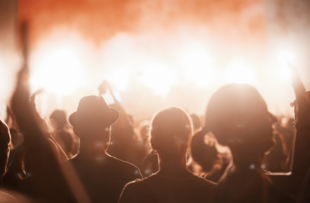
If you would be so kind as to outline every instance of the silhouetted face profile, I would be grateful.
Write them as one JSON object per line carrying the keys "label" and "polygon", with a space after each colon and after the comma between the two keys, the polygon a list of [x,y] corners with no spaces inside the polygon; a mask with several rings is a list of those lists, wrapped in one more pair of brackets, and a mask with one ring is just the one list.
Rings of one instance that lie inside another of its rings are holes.
{"label": "silhouetted face profile", "polygon": [[9,129],[4,122],[0,120],[0,177],[1,177],[6,173],[7,169],[7,164],[10,152],[10,150],[9,145],[11,141],[11,137],[9,131]]}
{"label": "silhouetted face profile", "polygon": [[181,158],[185,155],[187,150],[190,137],[192,134],[192,124],[190,119],[186,112],[179,108],[172,107],[159,111],[154,117],[151,124],[150,135],[151,133],[151,144],[153,149],[157,151],[161,159],[168,159]]}
{"label": "silhouetted face profile", "polygon": [[231,84],[223,87],[213,94],[209,102],[206,113],[206,129],[211,131],[215,136],[220,144],[229,146],[234,156],[245,156],[245,152],[249,156],[263,156],[274,145],[272,124],[277,120],[272,114],[268,112],[267,105],[261,96],[255,88],[249,85],[243,84]]}

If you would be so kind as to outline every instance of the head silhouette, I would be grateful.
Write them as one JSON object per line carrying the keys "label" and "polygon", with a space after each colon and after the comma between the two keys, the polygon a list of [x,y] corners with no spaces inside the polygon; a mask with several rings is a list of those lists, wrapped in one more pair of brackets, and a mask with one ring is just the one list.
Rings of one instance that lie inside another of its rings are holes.
{"label": "head silhouette", "polygon": [[216,146],[216,142],[214,138],[208,135],[203,132],[198,132],[192,137],[191,144],[191,153],[193,160],[201,166],[203,172],[209,172],[213,169],[214,165],[220,163],[221,159],[217,150]]}
{"label": "head silhouette", "polygon": [[172,108],[167,108],[160,111],[154,116],[151,123],[151,127],[150,131],[152,148],[157,151],[161,159],[175,159],[182,158],[186,154],[190,138],[192,134],[192,124],[190,118],[185,111],[179,108],[175,107],[170,107]]}
{"label": "head silhouette", "polygon": [[75,134],[81,138],[81,146],[83,145],[83,141],[90,140],[88,141],[101,139],[105,143],[109,141],[110,137],[110,126],[118,120],[119,115],[118,111],[109,107],[106,103],[102,97],[92,96],[86,96],[81,99],[78,107],[77,111],[71,114],[69,118],[69,122],[73,127]]}
{"label": "head silhouette", "polygon": [[205,129],[212,132],[215,136],[220,144],[228,146],[231,150],[235,159],[236,156],[244,156],[246,152],[248,157],[255,156],[262,156],[274,145],[272,124],[276,121],[275,117],[270,113],[268,111],[266,103],[257,90],[252,86],[244,84],[230,84],[222,87],[213,94],[208,104],[206,112],[206,118]]}
{"label": "head silhouette", "polygon": [[1,120],[0,121],[0,177],[3,177],[7,170],[7,165],[10,152],[10,150],[9,146],[11,142],[11,138],[10,134],[9,129],[5,123]]}
{"label": "head silhouette", "polygon": [[55,110],[55,112],[54,110],[50,116],[50,119],[52,124],[55,129],[59,129],[64,128],[67,123],[67,119],[66,116],[67,118],[65,111],[61,110]]}

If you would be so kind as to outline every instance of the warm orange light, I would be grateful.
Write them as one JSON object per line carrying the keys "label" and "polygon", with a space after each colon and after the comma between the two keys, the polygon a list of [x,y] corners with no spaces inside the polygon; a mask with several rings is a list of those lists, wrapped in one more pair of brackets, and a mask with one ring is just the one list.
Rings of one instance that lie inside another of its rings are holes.
{"label": "warm orange light", "polygon": [[37,58],[37,63],[33,65],[39,67],[38,71],[31,77],[30,81],[33,86],[39,88],[43,88],[54,93],[62,95],[70,94],[77,88],[83,84],[83,77],[82,68],[79,61],[78,57],[72,49],[68,47],[58,47],[48,52],[41,58]]}

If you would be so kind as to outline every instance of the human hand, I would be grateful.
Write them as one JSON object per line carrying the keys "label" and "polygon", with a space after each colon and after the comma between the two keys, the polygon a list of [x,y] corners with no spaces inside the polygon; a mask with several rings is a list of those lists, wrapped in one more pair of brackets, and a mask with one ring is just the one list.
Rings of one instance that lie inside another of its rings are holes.
{"label": "human hand", "polygon": [[105,94],[107,90],[109,87],[109,85],[107,81],[103,81],[100,85],[98,89],[99,89],[99,95]]}

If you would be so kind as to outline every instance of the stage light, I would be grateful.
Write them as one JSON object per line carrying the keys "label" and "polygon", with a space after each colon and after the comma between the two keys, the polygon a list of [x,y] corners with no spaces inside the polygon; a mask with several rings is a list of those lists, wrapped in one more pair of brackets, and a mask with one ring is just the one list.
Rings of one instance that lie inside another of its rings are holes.
{"label": "stage light", "polygon": [[76,89],[84,84],[83,73],[79,57],[75,52],[75,50],[69,47],[54,47],[56,48],[46,51],[39,55],[42,57],[36,57],[34,61],[37,63],[32,64],[36,70],[34,75],[29,79],[34,89],[43,88],[47,91],[53,92],[59,95],[66,95],[72,93]]}
{"label": "stage light", "polygon": [[227,65],[225,76],[226,80],[226,82],[243,83],[249,83],[251,84],[255,82],[255,75],[251,67],[242,62],[236,61],[235,61]]}

